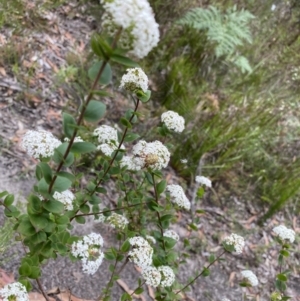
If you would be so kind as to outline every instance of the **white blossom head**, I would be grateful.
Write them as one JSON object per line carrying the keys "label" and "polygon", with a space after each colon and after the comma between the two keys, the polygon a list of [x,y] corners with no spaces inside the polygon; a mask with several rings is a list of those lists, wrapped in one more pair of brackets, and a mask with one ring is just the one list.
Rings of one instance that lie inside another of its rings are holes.
{"label": "white blossom head", "polygon": [[183,164],[187,164],[188,162],[188,160],[186,159],[180,159],[180,162]]}
{"label": "white blossom head", "polygon": [[102,17],[102,28],[112,35],[115,35],[122,27],[121,37],[120,35],[119,43],[121,47],[129,51],[129,53],[139,58],[145,57],[159,42],[159,25],[156,23],[152,9],[147,0],[100,0],[100,3],[103,5],[105,12]]}
{"label": "white blossom head", "polygon": [[95,129],[93,133],[93,136],[97,136],[98,140],[99,144],[110,143],[108,144],[112,143],[117,144],[118,142],[118,134],[116,129],[110,126],[106,125],[101,125],[101,126]]}
{"label": "white blossom head", "polygon": [[166,191],[170,193],[170,198],[172,202],[183,208],[187,210],[190,210],[191,205],[183,190],[183,189],[180,185],[170,184],[172,185],[167,185],[166,190]]}
{"label": "white blossom head", "polygon": [[[80,136],[76,136],[78,137],[75,137],[74,141],[75,143],[78,142],[84,142],[84,141]],[[67,137],[65,137],[64,140],[64,142],[68,142],[71,140]]]}
{"label": "white blossom head", "polygon": [[295,239],[295,231],[291,229],[289,229],[283,225],[280,225],[273,228],[273,232],[283,241],[287,240],[291,242],[289,243],[293,243]]}
{"label": "white blossom head", "polygon": [[171,230],[166,230],[168,231],[165,231],[163,236],[166,237],[172,238],[173,239],[177,241],[179,241],[179,236],[175,231]]}
{"label": "white blossom head", "polygon": [[121,168],[127,167],[125,168],[128,170],[133,171],[137,171],[141,170],[144,164],[144,163],[143,159],[136,157],[127,156],[123,156],[122,161],[121,159],[120,164]]}
{"label": "white blossom head", "polygon": [[29,299],[26,288],[24,285],[19,282],[15,282],[5,285],[0,291],[0,295],[3,301],[29,301]]}
{"label": "white blossom head", "polygon": [[125,229],[126,225],[129,223],[127,218],[121,215],[114,212],[110,215],[110,216],[106,218],[106,220],[113,228],[122,229],[122,230]]}
{"label": "white blossom head", "polygon": [[250,270],[245,270],[241,272],[242,275],[244,279],[245,280],[252,286],[257,286],[258,284],[258,280],[255,274]]}
{"label": "white blossom head", "polygon": [[148,143],[143,140],[141,140],[134,146],[132,151],[135,158],[139,158],[139,161],[135,161],[141,164],[141,168],[145,167],[150,169],[153,170],[160,170],[163,168],[167,167],[168,164],[170,159],[170,153],[166,147],[159,141],[156,141]]}
{"label": "white blossom head", "polygon": [[184,130],[185,126],[185,119],[176,112],[172,111],[166,111],[168,112],[164,112],[161,116],[161,120],[166,126],[170,131],[174,131],[175,132],[180,133]]}
{"label": "white blossom head", "polygon": [[48,158],[54,155],[54,151],[57,147],[61,145],[61,141],[60,141],[52,135],[52,133],[42,130],[38,131],[28,130],[23,137],[21,144],[22,148],[31,156],[36,159],[44,158]]}
{"label": "white blossom head", "polygon": [[241,254],[243,250],[245,243],[244,238],[238,235],[233,233],[234,234],[232,234],[224,239],[223,242],[224,245],[225,243],[225,246],[231,246],[233,247],[233,251],[237,254]]}
{"label": "white blossom head", "polygon": [[103,260],[105,254],[100,250],[103,246],[103,239],[101,235],[96,233],[92,233],[83,237],[83,239],[73,243],[71,247],[71,253],[73,256],[81,259],[83,266],[83,272],[87,274],[92,275],[97,271]]}
{"label": "white blossom head", "polygon": [[152,260],[153,250],[149,243],[142,237],[138,236],[129,239],[129,242],[132,247],[132,251],[131,249],[128,254],[129,261],[133,262],[133,263],[142,268],[153,265],[152,264]]}
{"label": "white blossom head", "polygon": [[141,68],[129,68],[128,70],[127,68],[127,73],[123,75],[121,81],[120,88],[123,88],[128,91],[132,92],[136,92],[137,90],[141,90],[144,92],[146,92],[148,88],[148,78],[147,76]]}
{"label": "white blossom head", "polygon": [[211,180],[206,177],[202,176],[196,176],[195,181],[200,184],[203,185],[204,185],[211,188],[212,187]]}
{"label": "white blossom head", "polygon": [[102,144],[101,144],[97,146],[97,150],[101,151],[105,156],[110,157],[111,157],[112,153],[117,149],[117,146],[113,144],[110,144],[104,143]]}
{"label": "white blossom head", "polygon": [[145,282],[148,286],[149,285],[153,287],[157,287],[160,284],[161,280],[161,274],[158,270],[158,269],[152,266],[147,266],[149,267],[145,267],[142,271],[142,275],[145,280]]}
{"label": "white blossom head", "polygon": [[160,286],[165,287],[169,287],[174,283],[175,279],[175,275],[172,269],[168,266],[161,266],[157,268],[158,270],[161,274],[161,281]]}
{"label": "white blossom head", "polygon": [[59,201],[64,204],[66,210],[73,210],[73,202],[75,198],[75,195],[69,190],[65,190],[67,191],[59,192],[54,192],[53,197],[55,199],[58,201]]}

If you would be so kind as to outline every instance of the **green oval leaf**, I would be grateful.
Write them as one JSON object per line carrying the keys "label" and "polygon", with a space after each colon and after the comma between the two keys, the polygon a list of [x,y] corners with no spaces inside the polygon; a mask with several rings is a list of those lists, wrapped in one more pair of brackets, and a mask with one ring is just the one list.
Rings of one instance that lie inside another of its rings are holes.
{"label": "green oval leaf", "polygon": [[52,177],[52,171],[50,167],[47,163],[41,162],[40,161],[39,166],[41,169],[46,182],[49,184],[51,183]]}
{"label": "green oval leaf", "polygon": [[84,153],[88,153],[96,150],[97,149],[95,145],[89,142],[76,142],[72,145],[71,150],[71,152],[80,154]]}
{"label": "green oval leaf", "polygon": [[[99,80],[99,83],[103,85],[106,85],[110,83],[112,78],[112,71],[110,66],[107,62],[102,73]],[[92,67],[88,70],[88,75],[91,80],[95,80],[99,72],[101,67],[104,62],[103,61],[99,61],[95,63],[94,63]]]}
{"label": "green oval leaf", "polygon": [[54,213],[58,214],[64,211],[64,204],[58,201],[54,200],[51,200],[43,203],[43,207],[48,211],[52,213]]}
{"label": "green oval leaf", "polygon": [[69,114],[65,113],[63,113],[63,129],[65,136],[71,139],[77,126],[77,124],[73,116]]}
{"label": "green oval leaf", "polygon": [[13,194],[9,194],[5,197],[4,201],[4,205],[7,206],[9,206],[13,204],[14,200],[14,196]]}
{"label": "green oval leaf", "polygon": [[56,180],[52,188],[52,191],[62,192],[66,190],[71,187],[72,183],[69,179],[64,177],[58,176],[57,176]]}
{"label": "green oval leaf", "polygon": [[23,262],[19,269],[19,274],[22,276],[29,276],[31,272],[31,268],[28,263],[24,262],[24,264]]}
{"label": "green oval leaf", "polygon": [[286,282],[288,279],[286,275],[281,273],[282,274],[278,274],[277,276],[277,280],[278,279],[283,282]]}
{"label": "green oval leaf", "polygon": [[78,216],[76,217],[75,218],[76,222],[80,224],[85,224],[85,218],[82,216]]}
{"label": "green oval leaf", "polygon": [[135,62],[127,57],[117,54],[113,53],[110,58],[113,61],[123,65],[127,67],[140,67],[138,63]]}
{"label": "green oval leaf", "polygon": [[63,165],[67,167],[71,165],[74,161],[74,155],[71,153],[70,152],[65,160],[63,158],[68,146],[68,143],[66,142],[64,143],[63,143],[57,148],[54,151],[53,159],[55,163],[59,164],[60,162],[64,160],[64,164]]}
{"label": "green oval leaf", "polygon": [[86,108],[85,112],[84,113],[84,119],[89,122],[96,122],[98,121],[105,115],[106,111],[106,105],[103,103],[99,101],[93,100],[91,100]]}

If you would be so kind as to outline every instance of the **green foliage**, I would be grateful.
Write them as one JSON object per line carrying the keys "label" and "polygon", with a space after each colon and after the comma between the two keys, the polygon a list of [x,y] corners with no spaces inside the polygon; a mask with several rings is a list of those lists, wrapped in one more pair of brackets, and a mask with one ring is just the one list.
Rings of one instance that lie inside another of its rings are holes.
{"label": "green foliage", "polygon": [[214,50],[217,57],[225,56],[227,61],[233,61],[236,66],[240,68],[242,72],[251,72],[252,70],[248,61],[245,57],[236,54],[237,48],[238,46],[242,46],[245,42],[251,43],[252,41],[249,23],[254,17],[249,11],[245,10],[238,11],[236,6],[228,9],[223,15],[220,10],[214,6],[210,6],[208,9],[199,8],[195,8],[190,11],[176,23],[197,29],[197,30],[205,30],[208,41],[215,45]]}

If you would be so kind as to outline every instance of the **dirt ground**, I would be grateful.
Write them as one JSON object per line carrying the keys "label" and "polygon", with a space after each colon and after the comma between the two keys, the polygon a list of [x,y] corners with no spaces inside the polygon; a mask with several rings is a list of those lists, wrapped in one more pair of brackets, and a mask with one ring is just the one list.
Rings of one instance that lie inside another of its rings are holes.
{"label": "dirt ground", "polygon": [[[35,182],[33,177],[36,163],[23,152],[19,144],[23,134],[30,129],[42,129],[49,130],[58,137],[61,137],[61,114],[65,107],[77,101],[73,91],[66,86],[57,85],[57,73],[68,65],[67,60],[73,54],[86,56],[90,35],[95,26],[95,19],[84,14],[85,9],[70,2],[58,8],[43,12],[44,27],[35,27],[27,28],[16,34],[8,27],[0,28],[0,46],[5,47],[11,43],[20,56],[18,73],[8,60],[0,60],[0,178],[0,191],[6,190],[17,195],[19,201],[26,204],[26,198]],[[225,255],[225,261],[214,265],[211,269],[211,276],[200,279],[192,285],[191,290],[181,300],[216,301],[226,297],[232,300],[244,300],[243,292],[250,296],[249,300],[269,300],[269,295],[274,289],[274,282],[277,266],[278,247],[272,238],[271,229],[278,224],[284,224],[286,219],[299,234],[299,217],[293,216],[291,207],[267,221],[262,228],[256,224],[262,210],[235,196],[224,200],[222,209],[212,204],[209,191],[202,202],[197,205],[197,209],[204,209],[205,213],[201,214],[197,231],[191,232],[187,225],[191,220],[188,214],[180,215],[174,229],[181,236],[177,248],[182,250],[184,238],[188,238],[191,244],[190,257],[185,265],[180,267],[177,276],[181,283],[186,283],[189,277],[197,274],[207,262],[210,254],[218,254],[221,250],[220,243],[223,238],[233,232],[243,235],[247,241],[244,253],[238,256]],[[80,262],[74,264],[64,257],[46,264],[43,268],[43,274],[40,280],[45,290],[58,300],[59,294],[53,293],[58,287],[60,291],[68,291],[81,298],[96,300],[107,281],[109,264],[106,260],[95,275],[88,277],[81,272]],[[288,286],[288,295],[295,301],[300,300],[299,268],[300,250],[297,239],[292,252],[293,255],[288,266],[292,270]],[[22,244],[14,243],[5,253],[0,255],[0,267],[8,273],[12,272],[17,279],[19,260],[23,253]],[[121,273],[119,283],[114,286],[112,300],[118,300],[123,290],[134,289],[140,273],[131,263]],[[79,235],[87,234],[92,231],[101,233],[104,239],[106,248],[115,243],[112,229],[105,225],[95,224],[91,218],[85,225],[76,224],[74,231]],[[258,277],[260,283],[258,287],[244,290],[237,285],[240,279],[239,271],[250,268]],[[109,99],[104,99],[109,109],[115,113],[108,116],[108,123],[115,123],[119,112],[124,111],[126,103],[121,96],[114,103]],[[181,180],[170,167],[165,173],[169,183],[180,183]],[[146,292],[134,299],[139,300],[153,300],[151,288],[147,288]],[[112,184],[107,186],[108,200],[116,194]],[[194,186],[188,188],[187,195],[192,198]],[[1,211],[0,224],[4,223],[3,211]],[[34,284],[35,290],[39,291],[38,286]],[[34,4],[30,5],[29,9],[34,9]]]}

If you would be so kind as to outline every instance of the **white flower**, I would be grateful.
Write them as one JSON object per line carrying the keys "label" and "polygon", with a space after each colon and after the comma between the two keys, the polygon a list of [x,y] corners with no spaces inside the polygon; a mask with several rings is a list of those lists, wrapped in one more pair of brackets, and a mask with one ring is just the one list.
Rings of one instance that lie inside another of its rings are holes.
{"label": "white flower", "polygon": [[149,244],[143,237],[139,236],[134,236],[136,237],[133,237],[129,239],[129,244],[130,242],[131,246],[136,247],[140,247],[149,246]]}
{"label": "white flower", "polygon": [[241,254],[243,250],[245,243],[244,238],[238,235],[233,233],[234,234],[232,234],[224,239],[223,242],[224,243],[227,245],[232,246],[234,246],[234,250],[237,254]]}
{"label": "white flower", "polygon": [[65,205],[65,209],[68,210],[73,210],[73,202],[75,198],[74,194],[69,190],[67,190],[60,193],[61,192],[56,192],[53,194],[53,198],[61,202]]}
{"label": "white flower", "polygon": [[162,277],[160,285],[163,287],[168,287],[172,285],[175,280],[175,275],[172,269],[168,266],[161,266],[159,267],[158,268],[159,273],[160,272]]}
{"label": "white flower", "polygon": [[127,218],[119,214],[117,214],[113,212],[110,216],[106,218],[107,221],[113,228],[124,229],[129,222],[128,222]]}
{"label": "white flower", "polygon": [[[110,126],[105,125],[101,125],[101,126],[95,129],[93,133],[93,136],[97,136],[100,145],[97,146],[97,150],[99,150],[105,155],[109,157],[111,156],[114,151],[118,149],[119,142],[118,141],[118,134],[116,129]],[[121,149],[125,149],[125,148],[122,144]]]}
{"label": "white flower", "polygon": [[106,219],[106,217],[102,214],[97,214],[95,219],[94,222],[99,223],[104,223]]}
{"label": "white flower", "polygon": [[156,267],[148,266],[142,270],[142,275],[145,280],[146,284],[152,286],[152,287],[156,287],[160,284],[161,280],[161,274]]}
{"label": "white flower", "polygon": [[97,260],[88,260],[87,258],[83,258],[82,261],[82,268],[83,272],[89,275],[91,275],[95,274],[102,263],[104,257],[104,253],[102,252],[100,252],[99,255],[100,256],[95,259]]}
{"label": "white flower", "polygon": [[138,266],[142,268],[153,265],[152,264],[152,260],[153,250],[149,243],[142,237],[134,237],[129,239],[129,243],[132,245],[133,249],[129,251],[128,256],[129,260]]}
{"label": "white flower", "polygon": [[[74,142],[84,142],[82,138],[80,136],[76,136],[78,137],[75,137]],[[71,140],[69,138],[65,137],[64,140],[64,142],[68,142]]]}
{"label": "white flower", "polygon": [[291,229],[289,229],[283,225],[281,225],[274,227],[273,230],[276,234],[281,240],[289,240],[291,244],[292,243],[293,243],[295,239],[295,231]]}
{"label": "white flower", "polygon": [[161,120],[166,126],[169,130],[180,133],[184,130],[185,126],[185,119],[176,112],[172,111],[166,111],[168,112],[164,112],[161,116]]}
{"label": "white flower", "polygon": [[104,256],[104,254],[101,250],[101,247],[103,247],[103,239],[101,235],[96,233],[92,233],[83,237],[83,239],[73,243],[71,247],[71,251],[72,255],[81,259],[83,266],[83,272],[91,275],[95,273],[101,264]]}
{"label": "white flower", "polygon": [[182,159],[179,161],[183,164],[187,164],[188,162],[188,160],[186,159]]}
{"label": "white flower", "polygon": [[0,296],[2,297],[3,301],[29,301],[29,300],[26,288],[24,285],[19,282],[16,282],[5,285],[0,291]]}
{"label": "white flower", "polygon": [[221,301],[231,301],[231,300],[226,298],[222,298]]}
{"label": "white flower", "polygon": [[105,12],[102,17],[102,27],[111,34],[114,35],[118,32],[120,27],[122,28],[121,35],[119,41],[122,47],[131,51],[129,52],[139,58],[145,57],[159,42],[159,27],[154,18],[153,12],[147,0],[100,0],[100,3],[104,6]]}
{"label": "white flower", "polygon": [[49,132],[41,130],[40,131],[36,131],[28,130],[23,137],[21,145],[24,150],[31,156],[36,159],[40,159],[40,157],[47,158],[53,156],[55,148],[56,149],[60,144],[61,146],[61,142],[57,139]]}
{"label": "white flower", "polygon": [[101,144],[97,146],[97,150],[101,151],[104,155],[110,157],[112,154],[117,148],[118,147],[112,144],[108,144],[104,143],[105,144]]}
{"label": "white flower", "polygon": [[173,239],[177,241],[179,241],[179,236],[175,231],[171,230],[168,230],[164,232],[164,237],[168,237]]}
{"label": "white flower", "polygon": [[206,177],[202,176],[196,176],[195,180],[196,182],[204,185],[208,187],[212,187],[211,180]]}
{"label": "white flower", "polygon": [[95,129],[93,133],[93,136],[97,136],[98,138],[98,142],[101,144],[110,143],[108,144],[114,143],[116,146],[118,143],[118,134],[116,129],[110,126],[106,125],[101,125],[101,126]]}
{"label": "white flower", "polygon": [[121,169],[122,168],[126,166],[126,169],[132,171],[140,171],[144,164],[144,162],[141,158],[126,156],[124,156],[120,162]]}
{"label": "white flower", "polygon": [[146,235],[146,239],[149,243],[154,244],[156,243],[156,239],[152,236],[148,235]]}
{"label": "white flower", "polygon": [[[156,141],[149,143],[143,140],[141,140],[134,146],[132,151],[134,155],[135,158],[140,158],[141,160],[134,162],[139,162],[140,165],[141,163],[141,168],[146,167],[152,170],[160,170],[168,165],[170,158],[170,154],[168,150],[161,142],[157,141]],[[132,159],[135,160],[137,159]]]}
{"label": "white flower", "polygon": [[171,184],[173,185],[167,185],[166,189],[170,194],[171,201],[181,207],[187,210],[190,210],[191,205],[183,190],[183,188],[179,185]]}
{"label": "white flower", "polygon": [[123,75],[121,81],[120,88],[123,88],[131,92],[135,92],[135,91],[140,89],[144,92],[146,92],[148,88],[148,78],[141,68],[128,68],[130,69],[126,69],[127,73]]}
{"label": "white flower", "polygon": [[241,272],[241,273],[244,279],[245,278],[251,285],[252,286],[257,286],[258,284],[258,280],[255,274],[250,270],[245,270]]}

